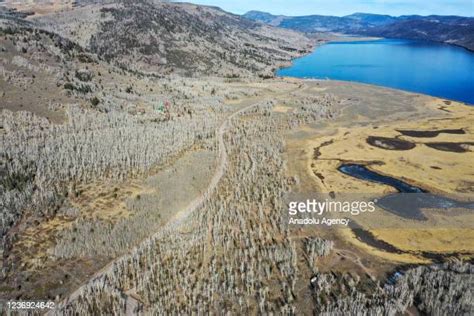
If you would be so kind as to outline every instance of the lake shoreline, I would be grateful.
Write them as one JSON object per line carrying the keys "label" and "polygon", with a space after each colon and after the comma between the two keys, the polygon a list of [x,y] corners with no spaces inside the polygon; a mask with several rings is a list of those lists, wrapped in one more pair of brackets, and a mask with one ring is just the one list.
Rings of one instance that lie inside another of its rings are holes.
{"label": "lake shoreline", "polygon": [[[462,202],[471,201],[472,189],[465,183],[472,183],[470,172],[473,153],[471,149],[463,153],[439,150],[428,146],[434,142],[446,142],[453,143],[472,142],[472,120],[474,108],[462,104],[391,88],[361,83],[349,84],[343,81],[325,80],[306,80],[308,87],[304,92],[308,95],[324,93],[346,97],[347,105],[342,108],[339,116],[324,124],[314,124],[291,132],[285,136],[288,174],[297,177],[299,182],[292,192],[300,201],[312,196],[315,192],[332,193],[338,199],[344,200],[348,196],[358,194],[369,200],[387,201],[382,198],[396,192],[396,188],[386,184],[357,178],[340,172],[339,168],[345,164],[358,164],[381,176],[401,181],[406,184],[430,192],[426,197],[440,196],[444,199],[452,199]],[[342,249],[359,251],[362,258],[382,264],[424,264],[437,261],[430,254],[435,253],[446,258],[472,256],[472,215],[472,211],[461,209],[449,213],[441,211],[430,210],[421,212],[426,219],[414,221],[395,209],[385,209],[389,204],[382,204],[375,215],[359,216],[357,220],[360,226],[379,240],[400,250],[400,253],[391,253],[360,240],[349,230],[323,232],[326,237],[340,243]],[[410,143],[417,146],[402,146]],[[407,136],[402,131],[409,131]],[[446,238],[454,241],[445,242]]]}
{"label": "lake shoreline", "polygon": [[[454,43],[424,39],[414,39],[399,37],[379,37],[363,36],[353,35],[353,37],[349,34],[341,34],[341,40],[331,40],[327,42],[329,43],[340,42],[353,42],[377,40],[388,39],[401,40],[414,41],[430,43],[438,44],[442,44],[450,46],[458,47],[466,50],[469,52],[474,53],[474,49],[458,44]],[[355,40],[350,40],[353,39]]]}
{"label": "lake shoreline", "polygon": [[[310,53],[294,59],[289,64],[279,68],[274,73],[275,77],[297,78],[305,80],[331,80],[372,85],[382,87],[463,103],[467,105],[474,105],[474,95],[465,88],[471,85],[472,76],[466,73],[474,61],[474,52],[464,47],[455,44],[429,41],[420,41],[416,40],[369,37],[334,36],[318,42]],[[428,57],[435,53],[443,54],[446,62],[439,65],[430,63]],[[383,52],[394,47],[395,53],[390,53],[385,57]],[[415,69],[407,67],[413,55],[415,59],[413,62]],[[368,50],[368,56],[360,55],[363,49],[364,55]],[[351,67],[348,70],[341,67]],[[446,68],[442,65],[451,65]],[[338,43],[342,46],[335,47]],[[373,61],[370,54],[374,55]],[[408,59],[407,54],[412,54]],[[324,46],[324,52],[320,52]],[[457,62],[461,58],[461,63]]]}

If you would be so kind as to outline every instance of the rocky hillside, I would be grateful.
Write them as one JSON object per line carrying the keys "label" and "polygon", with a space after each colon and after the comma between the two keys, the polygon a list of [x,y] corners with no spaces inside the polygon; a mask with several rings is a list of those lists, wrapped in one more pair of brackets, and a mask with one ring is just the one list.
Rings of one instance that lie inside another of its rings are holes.
{"label": "rocky hillside", "polygon": [[424,40],[440,42],[458,45],[474,51],[474,18],[453,16],[422,16],[414,15],[395,17],[387,15],[382,15],[362,13],[357,13],[343,17],[315,15],[291,17],[283,16],[276,16],[268,13],[256,11],[251,11],[243,15],[247,18],[264,23],[288,29],[311,33],[324,31],[337,32],[367,36],[372,36]]}
{"label": "rocky hillside", "polygon": [[197,6],[190,4],[140,0],[142,1],[117,1],[112,4],[83,4],[71,10],[32,18],[40,27],[74,40],[82,46],[97,54],[102,58],[128,69],[143,72],[175,73],[189,75],[210,74],[231,77],[256,75],[271,76],[276,68],[288,63],[292,58],[307,52],[312,48],[311,41],[302,35],[290,30],[278,29],[228,13],[214,7]]}

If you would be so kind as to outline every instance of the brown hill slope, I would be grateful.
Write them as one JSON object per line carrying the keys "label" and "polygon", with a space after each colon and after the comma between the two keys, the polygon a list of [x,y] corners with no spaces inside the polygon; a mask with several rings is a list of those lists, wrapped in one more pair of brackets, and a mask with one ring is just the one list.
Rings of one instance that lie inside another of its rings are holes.
{"label": "brown hill slope", "polygon": [[230,77],[255,75],[270,76],[275,68],[287,63],[293,58],[309,51],[313,43],[301,34],[290,30],[284,30],[260,24],[215,8],[182,3],[143,1],[120,1],[109,5],[92,4],[74,8],[70,10],[33,18],[42,27],[74,40],[109,61],[115,62],[124,68],[146,72],[175,73],[188,75],[215,74]]}

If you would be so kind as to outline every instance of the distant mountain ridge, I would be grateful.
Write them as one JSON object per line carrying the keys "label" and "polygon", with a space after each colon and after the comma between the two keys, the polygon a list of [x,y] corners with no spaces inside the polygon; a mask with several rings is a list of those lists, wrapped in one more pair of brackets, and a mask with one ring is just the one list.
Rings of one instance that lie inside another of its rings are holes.
{"label": "distant mountain ridge", "polygon": [[446,43],[458,45],[474,51],[474,18],[470,17],[433,15],[429,16],[407,15],[396,17],[388,15],[384,15],[364,13],[356,13],[342,17],[318,15],[298,16],[293,17],[287,16],[279,16],[264,12],[256,11],[251,11],[243,15],[246,18],[279,27],[296,30],[309,33],[316,32],[338,32],[357,35],[426,40]]}
{"label": "distant mountain ridge", "polygon": [[355,13],[344,17],[370,25],[384,25],[395,22],[398,18],[388,15],[383,15],[364,13]]}

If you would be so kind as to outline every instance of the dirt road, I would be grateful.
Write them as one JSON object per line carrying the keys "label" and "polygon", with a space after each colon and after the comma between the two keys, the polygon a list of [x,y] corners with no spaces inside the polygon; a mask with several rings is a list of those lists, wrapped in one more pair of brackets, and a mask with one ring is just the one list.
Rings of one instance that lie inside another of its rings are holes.
{"label": "dirt road", "polygon": [[[57,305],[57,310],[48,312],[46,315],[54,315],[69,302],[79,297],[84,287],[98,279],[105,274],[112,271],[115,264],[130,257],[143,243],[155,240],[161,236],[162,231],[170,228],[177,227],[193,212],[203,205],[208,198],[215,190],[218,184],[225,172],[228,161],[228,154],[224,140],[224,136],[232,119],[262,102],[263,98],[244,107],[228,116],[220,126],[217,132],[218,144],[218,165],[208,187],[205,192],[197,197],[184,209],[180,211],[159,231],[145,239],[132,249],[126,254],[117,258],[109,263],[103,268],[94,274],[91,278],[72,293],[67,298]],[[131,295],[128,295],[120,289],[118,289],[127,299],[127,314],[133,314],[133,309],[139,305],[139,301]]]}

